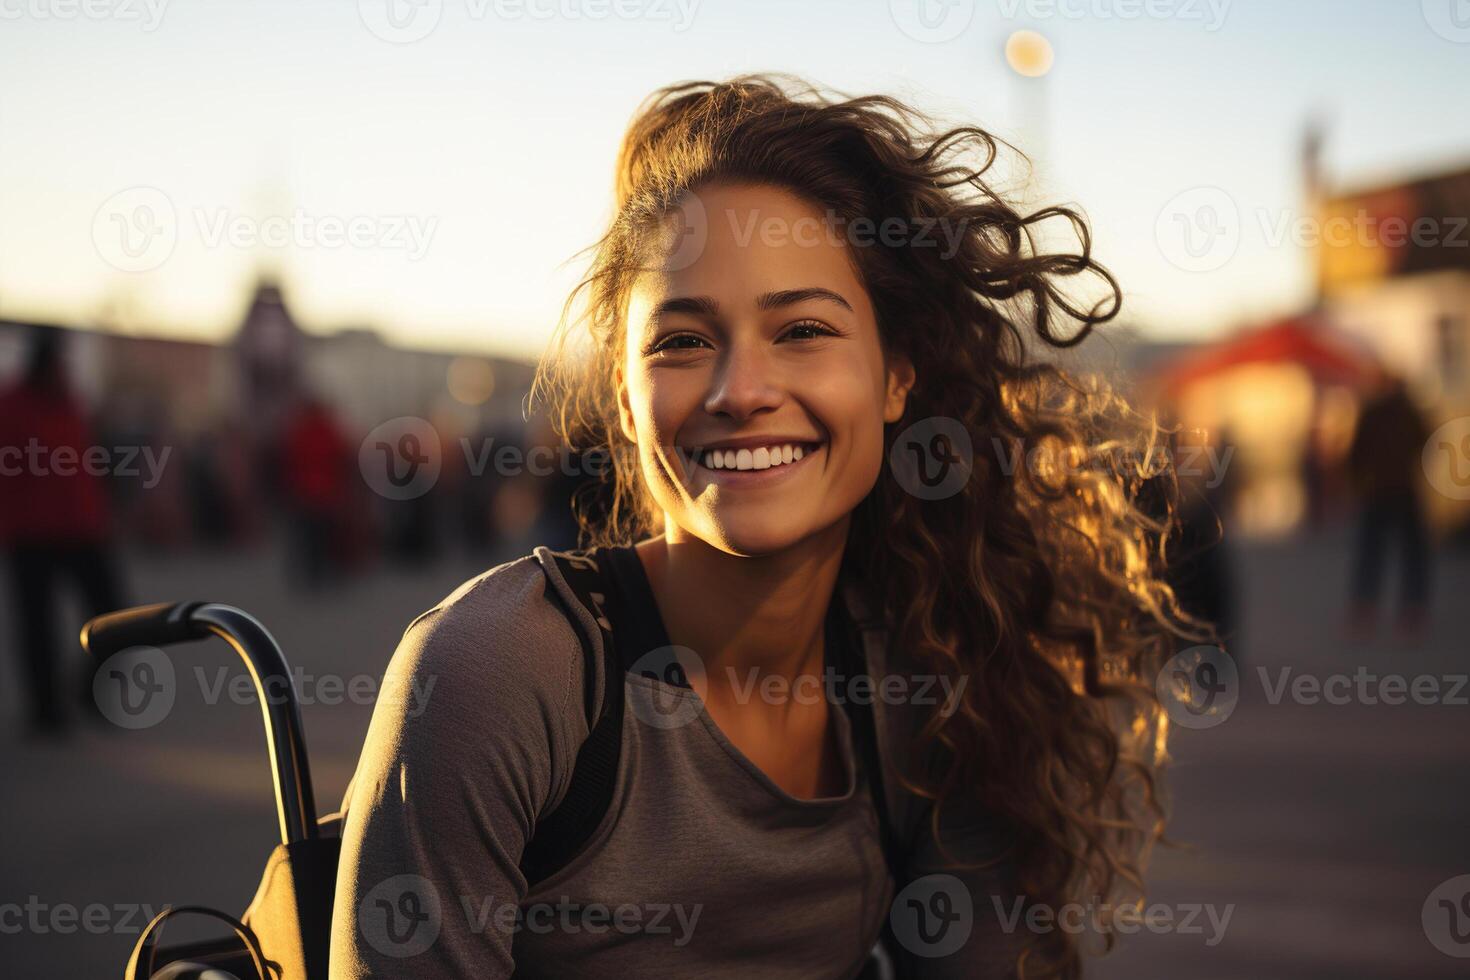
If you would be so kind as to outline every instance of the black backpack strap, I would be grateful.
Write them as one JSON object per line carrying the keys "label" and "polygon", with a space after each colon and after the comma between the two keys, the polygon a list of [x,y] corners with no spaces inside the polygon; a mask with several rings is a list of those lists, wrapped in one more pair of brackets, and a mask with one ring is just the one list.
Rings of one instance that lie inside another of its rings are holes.
{"label": "black backpack strap", "polygon": [[556,600],[576,630],[581,641],[586,665],[585,703],[590,733],[578,752],[567,793],[557,808],[539,820],[524,850],[519,867],[531,886],[549,877],[575,857],[590,838],[611,805],[621,753],[623,714],[623,672],[607,613],[609,591],[597,551],[541,552],[543,563],[548,554],[578,600],[596,622],[602,641],[603,696],[600,711],[595,703],[594,678],[598,669],[596,647],[580,618],[570,609],[549,577],[546,584],[547,594]]}
{"label": "black backpack strap", "polygon": [[[590,734],[578,752],[568,791],[559,807],[539,821],[523,852],[520,868],[531,885],[546,879],[574,858],[598,827],[611,804],[621,753],[624,699],[623,694],[625,664],[618,653],[608,612],[612,605],[613,585],[604,576],[608,559],[601,550],[548,553],[574,594],[597,624],[602,639],[604,696],[596,719],[592,679],[596,665],[596,649],[580,618],[563,603],[561,594],[548,578],[546,593],[554,598],[577,630],[586,660],[586,705]],[[886,863],[897,888],[904,886],[902,849],[888,809],[872,705],[850,697],[842,702],[854,734],[854,746],[870,787]],[[863,642],[870,623],[855,624],[849,616],[840,590],[832,597],[827,624],[829,648],[838,651],[839,669],[846,677],[868,672]]]}
{"label": "black backpack strap", "polygon": [[[855,749],[867,779],[877,821],[881,848],[896,896],[907,884],[906,849],[891,816],[886,795],[873,699],[847,697],[842,703],[851,725]],[[870,676],[872,665],[867,654],[866,643],[870,636],[887,637],[883,627],[868,616],[861,599],[849,599],[849,589],[841,580],[829,607],[828,632],[829,649],[839,650],[839,669],[845,677]],[[884,915],[879,936],[879,945],[886,955],[879,958],[870,957],[864,976],[904,978],[924,975],[913,966],[905,948],[895,935],[891,915]],[[870,688],[875,691],[882,678],[872,677]],[[885,961],[887,965],[879,969],[877,963]]]}
{"label": "black backpack strap", "polygon": [[[879,827],[880,840],[889,872],[898,890],[904,886],[904,870],[903,850],[890,815],[885,791],[872,698],[842,698],[842,705],[849,719],[854,739],[854,746],[867,779]],[[847,613],[844,600],[845,594],[840,585],[831,601],[827,623],[829,648],[838,651],[838,669],[843,677],[868,676],[870,672],[864,646],[865,634],[873,628],[867,623],[855,624]],[[882,678],[872,678],[871,688],[876,688]]]}

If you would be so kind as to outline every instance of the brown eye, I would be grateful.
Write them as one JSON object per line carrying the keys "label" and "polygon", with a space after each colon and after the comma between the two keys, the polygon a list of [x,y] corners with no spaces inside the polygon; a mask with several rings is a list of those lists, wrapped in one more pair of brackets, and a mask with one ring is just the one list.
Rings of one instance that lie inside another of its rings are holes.
{"label": "brown eye", "polygon": [[[657,353],[673,349],[696,349],[693,344],[705,344],[703,338],[689,334],[676,334],[661,341],[649,349],[648,353]],[[681,343],[686,341],[691,343]]]}
{"label": "brown eye", "polygon": [[835,332],[822,322],[814,320],[802,320],[793,325],[784,337],[791,338],[795,335],[794,339],[811,339],[821,336],[836,336]]}

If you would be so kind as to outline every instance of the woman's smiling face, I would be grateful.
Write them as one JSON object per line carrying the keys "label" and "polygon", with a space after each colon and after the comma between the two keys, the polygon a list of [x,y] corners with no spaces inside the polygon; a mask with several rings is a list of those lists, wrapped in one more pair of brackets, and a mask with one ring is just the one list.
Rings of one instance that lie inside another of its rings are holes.
{"label": "woman's smiling face", "polygon": [[883,424],[900,418],[913,375],[906,362],[886,366],[872,304],[849,257],[849,246],[827,228],[820,210],[789,191],[766,186],[735,184],[704,187],[697,192],[707,234],[696,256],[679,240],[665,246],[678,261],[646,263],[659,271],[642,274],[629,299],[626,352],[619,373],[620,422],[625,435],[637,443],[643,477],[669,523],[727,552],[749,556],[774,553],[844,519],[873,487],[883,464]]}

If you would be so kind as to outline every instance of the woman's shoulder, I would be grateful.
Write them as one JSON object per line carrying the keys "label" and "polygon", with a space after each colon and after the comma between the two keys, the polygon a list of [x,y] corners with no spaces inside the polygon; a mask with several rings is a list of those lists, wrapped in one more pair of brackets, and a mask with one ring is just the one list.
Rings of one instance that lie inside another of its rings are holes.
{"label": "woman's shoulder", "polygon": [[552,717],[581,716],[587,664],[581,634],[569,619],[567,607],[541,557],[544,548],[502,563],[467,580],[408,624],[388,670],[418,691],[432,683],[445,700],[461,707],[500,711],[521,709],[529,713],[548,712]]}
{"label": "woman's shoulder", "polygon": [[461,802],[466,778],[502,786],[504,798],[518,801],[532,821],[544,806],[554,806],[565,792],[579,747],[588,735],[583,696],[587,671],[582,642],[562,604],[539,550],[502,563],[467,580],[407,624],[388,665],[355,775],[344,797],[344,808],[366,813],[410,798],[445,801],[450,810]]}

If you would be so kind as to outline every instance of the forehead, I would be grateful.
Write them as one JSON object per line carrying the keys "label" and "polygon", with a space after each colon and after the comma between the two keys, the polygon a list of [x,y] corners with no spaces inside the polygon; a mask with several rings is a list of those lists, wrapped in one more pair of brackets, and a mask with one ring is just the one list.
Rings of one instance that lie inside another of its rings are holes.
{"label": "forehead", "polygon": [[845,296],[858,316],[872,319],[871,307],[842,232],[844,225],[830,218],[820,207],[786,190],[764,185],[717,185],[699,190],[669,223],[647,270],[635,281],[629,301],[629,328],[632,333],[646,329],[648,312],[663,299],[678,296],[707,296],[731,313],[756,310],[758,296],[783,290],[821,286]]}

